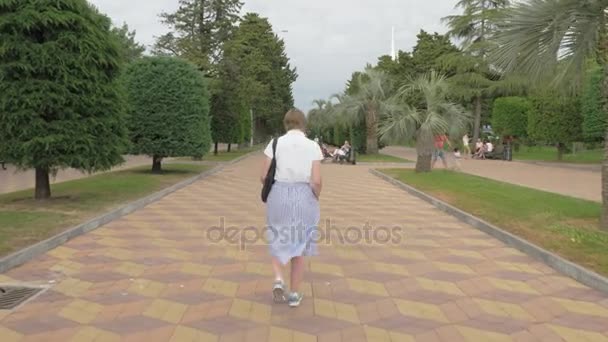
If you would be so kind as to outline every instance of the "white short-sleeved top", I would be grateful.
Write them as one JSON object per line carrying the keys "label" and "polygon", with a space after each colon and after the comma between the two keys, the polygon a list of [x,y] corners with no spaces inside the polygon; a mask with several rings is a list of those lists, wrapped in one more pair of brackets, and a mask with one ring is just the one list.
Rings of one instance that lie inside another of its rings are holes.
{"label": "white short-sleeved top", "polygon": [[[281,182],[293,183],[302,182],[310,182],[313,162],[323,160],[323,155],[321,150],[319,144],[307,138],[305,134],[299,130],[291,130],[278,139],[276,154],[276,162],[277,164],[275,176],[275,180]],[[265,149],[264,153],[268,158],[273,158],[272,144],[272,140]]]}

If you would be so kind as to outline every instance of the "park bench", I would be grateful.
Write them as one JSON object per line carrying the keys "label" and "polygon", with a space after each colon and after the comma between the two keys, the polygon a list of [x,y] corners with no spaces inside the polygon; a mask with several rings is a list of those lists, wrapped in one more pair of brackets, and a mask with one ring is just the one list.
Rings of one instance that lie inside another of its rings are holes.
{"label": "park bench", "polygon": [[493,151],[489,153],[485,153],[485,158],[487,159],[500,160],[504,160],[504,151],[505,147],[502,145],[498,145]]}

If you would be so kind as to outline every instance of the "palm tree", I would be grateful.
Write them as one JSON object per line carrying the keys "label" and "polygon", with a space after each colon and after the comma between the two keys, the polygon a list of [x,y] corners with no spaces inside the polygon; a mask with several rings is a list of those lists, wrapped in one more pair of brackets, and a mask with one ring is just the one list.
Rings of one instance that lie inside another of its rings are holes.
{"label": "palm tree", "polygon": [[[604,70],[603,96],[608,99],[608,49],[607,18],[608,0],[527,0],[513,6],[503,20],[495,39],[498,45],[491,54],[492,60],[504,71],[517,71],[526,73],[536,80],[541,80],[549,76],[555,80],[554,85],[570,80],[570,84],[578,85],[583,76],[587,61],[595,58]],[[603,208],[601,225],[604,230],[608,230],[608,145],[605,145],[605,155],[602,170],[602,190]],[[605,144],[608,144],[608,129],[605,133]],[[608,100],[604,103],[608,107]]]}
{"label": "palm tree", "polygon": [[[381,124],[380,133],[383,139],[389,142],[403,141],[415,138],[418,157],[416,167],[416,172],[429,172],[431,168],[431,162],[434,145],[434,136],[447,133],[452,136],[459,135],[465,131],[470,121],[470,114],[463,107],[448,100],[450,90],[448,81],[445,76],[433,72],[410,82],[402,87],[396,96],[399,100],[399,110],[391,111]],[[408,104],[405,99],[414,93],[421,99],[418,105],[414,107]]]}
{"label": "palm tree", "polygon": [[342,123],[346,127],[351,127],[364,122],[366,126],[366,152],[370,154],[378,153],[378,129],[381,118],[390,112],[392,105],[389,100],[391,95],[391,85],[388,75],[381,71],[368,67],[364,73],[357,74],[354,80],[355,84],[352,88],[356,90],[351,94],[341,95],[337,98],[339,103],[335,105],[334,111],[337,121]]}

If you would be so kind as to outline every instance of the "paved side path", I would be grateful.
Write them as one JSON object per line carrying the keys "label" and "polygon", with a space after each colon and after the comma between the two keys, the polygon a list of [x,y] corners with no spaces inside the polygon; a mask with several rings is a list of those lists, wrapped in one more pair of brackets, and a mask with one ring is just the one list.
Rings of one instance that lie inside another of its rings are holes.
{"label": "paved side path", "polygon": [[[445,214],[371,175],[365,167],[324,165],[325,187],[322,208],[324,218],[333,220],[334,245],[322,244],[320,256],[308,261],[303,305],[296,309],[272,303],[270,293],[272,279],[266,248],[261,242],[247,244],[244,252],[231,242],[214,243],[207,234],[223,219],[226,227],[256,227],[259,232],[264,223],[263,207],[258,200],[259,157],[251,157],[125,218],[71,241],[39,258],[0,277],[0,282],[24,281],[51,285],[51,289],[12,313],[0,313],[0,338],[1,342],[172,341],[333,341],[444,341],[448,342],[471,341],[608,341],[608,296],[589,289]],[[401,228],[401,234],[386,234],[387,229]],[[253,239],[255,230],[248,230],[247,239]]]}
{"label": "paved side path", "polygon": [[[479,176],[528,187],[593,201],[601,201],[601,173],[593,168],[589,169],[569,167],[552,166],[548,164],[536,164],[524,162],[509,162],[489,160],[461,160],[461,168],[464,172]],[[415,161],[416,157],[415,149],[403,147],[392,146],[385,148],[382,152],[387,154],[409,159]],[[436,167],[443,168],[442,163],[438,161]]]}

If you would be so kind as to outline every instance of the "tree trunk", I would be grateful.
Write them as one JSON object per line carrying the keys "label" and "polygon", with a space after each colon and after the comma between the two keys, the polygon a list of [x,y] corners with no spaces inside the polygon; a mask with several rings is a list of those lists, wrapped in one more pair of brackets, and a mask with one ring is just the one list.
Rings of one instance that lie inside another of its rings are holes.
{"label": "tree trunk", "polygon": [[49,173],[48,169],[42,168],[35,168],[35,199],[38,200],[49,199],[51,196]]}
{"label": "tree trunk", "polygon": [[433,148],[434,145],[432,136],[427,134],[422,134],[419,132],[416,138],[416,148],[417,154],[416,167],[415,169],[416,173],[424,173],[432,171],[432,157],[434,149]]}
{"label": "tree trunk", "polygon": [[162,166],[161,161],[162,163],[162,157],[156,156],[153,157],[153,161],[152,172],[155,173],[161,173],[162,171]]}
{"label": "tree trunk", "polygon": [[481,135],[480,129],[481,124],[482,104],[482,98],[481,96],[477,96],[475,100],[474,119],[474,130],[473,143],[477,143],[477,142]]}
{"label": "tree trunk", "polygon": [[227,152],[231,152],[231,143],[229,143],[227,148]]}
{"label": "tree trunk", "polygon": [[563,161],[563,156],[565,148],[564,149],[564,144],[560,143],[557,143],[557,160],[559,161]]}
{"label": "tree trunk", "polygon": [[218,155],[218,144],[220,143],[216,142],[215,141],[214,148],[214,155]]}
{"label": "tree trunk", "polygon": [[[602,205],[601,228],[603,230],[608,231],[608,126],[605,131],[604,146],[604,158],[602,164],[602,199],[603,207]],[[604,111],[608,110],[608,101],[605,99],[608,99],[608,64],[604,63],[604,74],[603,87],[604,107]]]}
{"label": "tree trunk", "polygon": [[366,118],[367,133],[366,142],[366,154],[376,154],[379,152],[378,145],[378,123],[376,114],[374,109],[370,109],[367,113]]}

